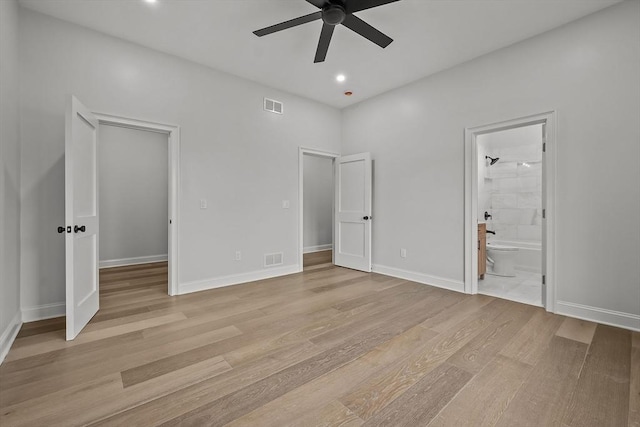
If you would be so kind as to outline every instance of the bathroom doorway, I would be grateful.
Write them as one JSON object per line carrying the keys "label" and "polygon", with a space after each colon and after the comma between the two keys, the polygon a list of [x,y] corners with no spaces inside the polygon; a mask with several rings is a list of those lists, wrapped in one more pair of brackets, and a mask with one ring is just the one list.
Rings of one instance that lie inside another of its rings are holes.
{"label": "bathroom doorway", "polygon": [[[553,191],[549,187],[549,175],[554,172],[549,163],[551,145],[549,135],[552,125],[553,113],[467,130],[467,167],[466,194],[467,200],[466,221],[467,260],[465,274],[465,288],[467,292],[484,294],[528,304],[547,307],[548,311],[555,297],[549,293],[549,269],[550,265],[549,236],[552,231],[549,217]],[[469,242],[474,242],[472,251]]]}
{"label": "bathroom doorway", "polygon": [[481,239],[485,241],[485,256],[479,255],[478,263],[486,263],[478,282],[478,293],[504,298],[533,305],[542,306],[541,244],[542,240],[542,159],[543,123],[482,134],[477,137],[478,166],[478,222],[485,225],[479,228],[479,234],[486,233]]}

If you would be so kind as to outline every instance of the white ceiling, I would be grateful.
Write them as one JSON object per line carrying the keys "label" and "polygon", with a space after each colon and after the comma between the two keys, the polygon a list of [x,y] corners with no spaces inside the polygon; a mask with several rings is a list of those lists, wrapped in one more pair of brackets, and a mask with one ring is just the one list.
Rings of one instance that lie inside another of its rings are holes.
{"label": "white ceiling", "polygon": [[[317,11],[315,7],[303,0],[158,0],[154,5],[138,0],[19,0],[22,6],[111,35],[283,90],[341,108],[549,30],[609,6],[622,0],[404,0],[355,14],[395,40],[384,50],[342,26],[335,30],[325,63],[314,64],[313,60],[322,22],[317,21],[260,38],[252,34],[254,30]],[[337,73],[345,73],[347,81],[339,84],[334,80]],[[348,89],[355,94],[349,98],[342,94]]]}

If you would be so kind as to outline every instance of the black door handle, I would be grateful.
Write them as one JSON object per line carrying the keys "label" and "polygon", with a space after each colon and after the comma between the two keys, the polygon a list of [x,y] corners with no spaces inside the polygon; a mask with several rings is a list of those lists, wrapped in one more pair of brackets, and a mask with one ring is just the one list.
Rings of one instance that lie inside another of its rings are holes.
{"label": "black door handle", "polygon": [[74,232],[77,233],[80,231],[80,232],[84,232],[86,231],[86,227],[84,225],[80,226],[76,225],[74,228]]}
{"label": "black door handle", "polygon": [[364,215],[363,220],[369,220],[369,216],[365,216]]}
{"label": "black door handle", "polygon": [[60,233],[64,233],[65,231],[65,227],[60,226],[58,227],[57,228],[57,232]]}

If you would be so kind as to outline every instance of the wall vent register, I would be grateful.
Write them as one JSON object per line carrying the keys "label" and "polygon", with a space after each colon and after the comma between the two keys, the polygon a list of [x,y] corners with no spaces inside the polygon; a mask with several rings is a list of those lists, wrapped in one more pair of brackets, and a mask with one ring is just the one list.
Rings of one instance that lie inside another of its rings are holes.
{"label": "wall vent register", "polygon": [[264,257],[264,265],[265,267],[269,267],[283,264],[283,253],[274,253],[270,254],[265,254]]}
{"label": "wall vent register", "polygon": [[264,109],[267,111],[278,114],[283,114],[283,106],[282,102],[267,98],[264,98]]}

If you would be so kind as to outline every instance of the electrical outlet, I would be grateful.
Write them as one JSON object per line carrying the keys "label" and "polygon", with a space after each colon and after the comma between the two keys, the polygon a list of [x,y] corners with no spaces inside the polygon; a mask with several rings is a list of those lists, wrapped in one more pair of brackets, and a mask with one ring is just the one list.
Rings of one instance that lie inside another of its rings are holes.
{"label": "electrical outlet", "polygon": [[237,250],[239,251],[235,251],[235,261],[240,261],[241,259],[241,251]]}
{"label": "electrical outlet", "polygon": [[203,209],[207,209],[207,200],[205,199],[200,199],[200,208]]}
{"label": "electrical outlet", "polygon": [[402,258],[406,258],[407,256],[407,250],[405,248],[401,248],[400,251],[400,255]]}

